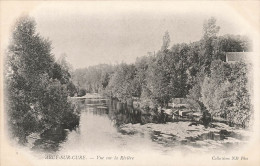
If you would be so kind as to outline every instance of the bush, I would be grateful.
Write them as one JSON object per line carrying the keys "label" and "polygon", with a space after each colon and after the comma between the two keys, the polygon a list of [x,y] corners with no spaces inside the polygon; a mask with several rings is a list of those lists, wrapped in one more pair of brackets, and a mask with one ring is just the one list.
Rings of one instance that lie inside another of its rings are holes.
{"label": "bush", "polygon": [[213,116],[220,116],[225,118],[231,123],[241,125],[244,127],[248,127],[247,125],[253,114],[252,106],[250,102],[251,98],[250,93],[250,87],[252,86],[249,81],[250,74],[249,73],[249,66],[242,62],[237,63],[233,64],[229,64],[223,62],[219,63],[212,63],[213,65],[211,67],[212,72],[210,77],[205,77],[202,88],[202,100],[206,107],[211,112]]}
{"label": "bush", "polygon": [[7,91],[5,104],[8,115],[8,121],[12,136],[17,137],[20,143],[26,143],[26,137],[32,133],[37,132],[42,132],[51,127],[57,125],[61,125],[68,124],[67,116],[72,120],[78,121],[78,115],[74,113],[74,109],[68,99],[68,95],[69,93],[67,84],[63,84],[61,79],[65,77],[69,80],[69,76],[64,76],[62,72],[58,72],[57,68],[62,70],[62,66],[56,63],[51,53],[51,45],[49,41],[44,39],[38,34],[36,32],[36,24],[33,19],[26,17],[22,17],[17,22],[14,29],[12,39],[8,49],[7,62],[5,68],[5,84]]}
{"label": "bush", "polygon": [[86,89],[81,88],[78,93],[78,95],[79,97],[84,96],[86,95],[87,91]]}

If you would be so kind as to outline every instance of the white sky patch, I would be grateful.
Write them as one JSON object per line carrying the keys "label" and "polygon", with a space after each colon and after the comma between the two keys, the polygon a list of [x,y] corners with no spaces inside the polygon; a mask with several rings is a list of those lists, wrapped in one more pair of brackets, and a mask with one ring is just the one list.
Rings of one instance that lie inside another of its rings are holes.
{"label": "white sky patch", "polygon": [[188,43],[199,40],[202,37],[203,21],[213,16],[217,19],[217,23],[221,28],[220,35],[227,34],[247,34],[247,29],[240,19],[232,9],[222,3],[214,3],[214,6],[208,6],[206,11],[204,7],[208,3],[194,3],[170,2],[163,2],[159,5],[155,2],[144,2],[140,3],[128,2],[106,2],[102,3],[92,2],[49,2],[43,3],[29,14],[36,19],[38,32],[43,36],[49,38],[52,42],[53,52],[57,58],[63,53],[66,53],[68,57],[67,60],[71,63],[74,68],[80,68],[103,63],[113,64],[122,62],[133,63],[136,58],[147,54],[147,52],[151,52],[159,50],[162,44],[162,37],[168,29],[171,39],[171,45],[184,42]]}

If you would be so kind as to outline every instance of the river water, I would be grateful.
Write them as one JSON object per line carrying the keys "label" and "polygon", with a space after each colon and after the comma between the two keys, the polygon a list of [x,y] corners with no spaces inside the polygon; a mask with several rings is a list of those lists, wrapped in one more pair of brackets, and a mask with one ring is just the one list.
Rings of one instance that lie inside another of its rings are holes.
{"label": "river water", "polygon": [[133,121],[132,120],[129,115],[125,114],[121,112],[120,107],[122,107],[121,103],[114,103],[109,100],[85,100],[81,113],[79,128],[69,133],[66,141],[61,144],[61,151],[68,151],[95,152],[115,150],[118,151],[135,151],[139,150],[145,146],[150,146],[153,142],[149,139],[149,135],[128,135],[120,132],[118,127],[121,123]]}
{"label": "river water", "polygon": [[[72,130],[56,129],[45,133],[33,143],[32,150],[58,154],[69,154],[74,153],[81,154],[85,153],[92,154],[106,154],[113,152],[128,153],[132,153],[146,151],[162,154],[168,154],[176,150],[184,149],[189,150],[192,148],[203,149],[202,143],[204,144],[206,149],[210,146],[214,149],[215,148],[221,149],[230,147],[230,142],[223,144],[223,140],[226,140],[225,133],[219,136],[219,133],[210,132],[206,134],[201,134],[200,136],[193,139],[193,137],[187,137],[187,139],[179,141],[174,135],[160,132],[162,131],[154,130],[145,130],[154,127],[152,126],[147,126],[147,128],[142,128],[143,125],[140,125],[142,115],[131,107],[125,105],[117,101],[102,99],[73,99],[78,100],[80,109],[81,109],[79,126]],[[129,124],[141,129],[133,132],[126,127],[123,130],[122,126]],[[208,140],[213,141],[206,144],[202,140]],[[233,134],[234,138],[239,136]],[[173,124],[164,124],[169,126]]]}

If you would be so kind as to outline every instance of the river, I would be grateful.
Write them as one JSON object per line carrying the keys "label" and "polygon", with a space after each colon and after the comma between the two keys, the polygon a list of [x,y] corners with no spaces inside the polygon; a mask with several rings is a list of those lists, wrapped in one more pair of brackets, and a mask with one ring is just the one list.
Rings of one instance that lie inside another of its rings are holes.
{"label": "river", "polygon": [[[125,105],[117,101],[105,99],[74,99],[79,101],[80,111],[81,109],[79,126],[72,130],[56,129],[45,133],[33,143],[32,148],[33,151],[41,151],[45,153],[65,154],[72,153],[83,154],[81,153],[98,154],[104,154],[114,152],[134,153],[137,152],[148,151],[167,155],[176,150],[189,151],[200,151],[205,152],[218,150],[224,152],[231,147],[247,143],[247,137],[243,134],[243,130],[236,130],[237,132],[232,128],[218,124],[220,129],[205,129],[202,125],[198,126],[189,126],[189,122],[170,123],[162,124],[155,124],[151,123],[142,125],[140,123],[142,117],[140,113],[136,111],[131,107]],[[227,128],[227,130],[222,129]]]}

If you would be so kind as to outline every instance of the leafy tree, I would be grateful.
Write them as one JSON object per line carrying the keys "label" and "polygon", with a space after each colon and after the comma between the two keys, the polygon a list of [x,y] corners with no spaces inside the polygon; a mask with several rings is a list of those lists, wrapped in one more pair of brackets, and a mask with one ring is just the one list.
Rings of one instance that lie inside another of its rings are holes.
{"label": "leafy tree", "polygon": [[[234,117],[240,119],[235,122],[240,124],[251,116],[250,95],[248,87],[248,70],[246,65],[240,64],[241,66],[225,63],[225,58],[226,52],[239,52],[251,50],[252,42],[246,36],[232,35],[217,36],[220,28],[217,24],[216,19],[212,17],[203,22],[203,36],[198,42],[175,44],[170,48],[170,36],[167,30],[163,36],[161,49],[155,53],[148,52],[148,56],[139,57],[133,65],[122,64],[113,66],[109,65],[99,65],[77,70],[75,72],[74,82],[80,87],[84,87],[90,92],[97,92],[105,91],[109,96],[114,97],[122,101],[135,97],[140,98],[140,105],[147,110],[161,106],[167,106],[171,98],[188,97],[198,102],[202,110],[208,109],[214,116],[221,116],[226,118],[235,123]],[[241,117],[244,114],[247,118]]]}
{"label": "leafy tree", "polygon": [[101,83],[103,88],[106,88],[109,82],[110,77],[109,79],[109,73],[104,71],[103,70],[101,77]]}
{"label": "leafy tree", "polygon": [[169,91],[168,86],[170,81],[168,76],[167,78],[167,74],[169,74],[163,70],[163,67],[164,65],[161,60],[163,59],[159,58],[149,66],[149,72],[147,76],[147,86],[151,93],[151,99],[157,104],[161,106],[167,105],[169,100],[170,100],[170,95],[171,91]]}
{"label": "leafy tree", "polygon": [[26,142],[26,136],[27,136],[34,132],[38,132],[43,130],[58,123],[65,124],[68,122],[62,121],[67,114],[73,114],[73,107],[67,100],[68,93],[67,88],[61,84],[61,78],[64,75],[58,72],[61,68],[54,60],[53,56],[51,53],[51,45],[49,41],[41,37],[36,31],[36,23],[31,17],[22,17],[17,21],[13,30],[12,40],[11,41],[8,49],[5,78],[6,78],[7,98],[6,104],[9,117],[8,121],[12,134],[19,139],[19,142],[24,143]]}
{"label": "leafy tree", "polygon": [[216,25],[216,19],[213,17],[211,17],[211,18],[205,21],[203,25],[203,30],[204,32],[202,42],[202,50],[200,53],[200,65],[204,68],[207,75],[208,77],[210,74],[210,68],[211,62],[217,58],[218,58],[217,54],[215,54],[214,47],[215,42],[216,44],[217,35],[220,29],[220,27]]}
{"label": "leafy tree", "polygon": [[82,88],[83,89],[79,89],[78,95],[79,97],[84,96],[86,95],[87,91],[86,89]]}
{"label": "leafy tree", "polygon": [[113,75],[112,74],[111,80],[109,83],[108,88],[112,96],[115,97],[124,102],[126,102],[128,98],[132,98],[132,97],[134,94],[134,86],[133,81],[135,76],[136,70],[134,66],[134,65],[121,64],[121,66],[120,64]]}
{"label": "leafy tree", "polygon": [[225,36],[220,36],[218,39],[216,47],[218,48],[215,48],[223,52],[244,52],[251,51],[252,49],[252,42],[248,37],[237,35],[223,35]]}
{"label": "leafy tree", "polygon": [[216,37],[216,36],[220,29],[220,27],[216,25],[216,19],[213,17],[209,18],[208,20],[204,21],[203,28],[204,34],[204,38],[210,38],[214,37],[212,38]]}
{"label": "leafy tree", "polygon": [[217,96],[218,91],[220,91],[222,85],[227,84],[226,81],[228,78],[230,74],[230,71],[227,63],[226,65],[223,61],[219,60],[215,60],[217,61],[213,61],[211,67],[211,77],[206,77],[204,80],[201,93],[202,93],[202,100],[205,105],[212,113],[217,112],[218,112],[220,108],[219,105],[220,105],[219,101],[220,99],[218,95]]}
{"label": "leafy tree", "polygon": [[170,41],[170,36],[168,31],[166,31],[163,37],[163,43],[161,49],[161,51],[166,51],[168,48],[170,44],[171,39]]}
{"label": "leafy tree", "polygon": [[148,70],[149,66],[152,61],[154,57],[152,56],[142,56],[144,57],[137,58],[135,64],[136,70],[136,74],[134,80],[134,86],[136,90],[135,93],[136,97],[141,97],[141,96],[143,89],[147,87],[147,80]]}
{"label": "leafy tree", "polygon": [[249,69],[248,71],[249,66],[244,63],[229,64],[219,61],[213,61],[211,68],[211,77],[206,77],[203,84],[202,89],[202,100],[205,105],[211,112],[215,116],[220,116],[227,119],[229,122],[245,126],[243,127],[248,126],[249,121],[252,115],[252,107],[250,101],[250,92],[249,90],[251,86],[248,81],[249,77]]}
{"label": "leafy tree", "polygon": [[100,64],[101,65],[92,66],[82,69],[78,69],[73,72],[72,77],[73,82],[78,88],[82,88],[86,89],[88,93],[96,93],[98,92],[103,93],[108,85],[109,79],[110,81],[111,76],[114,71],[114,67],[112,65]]}

